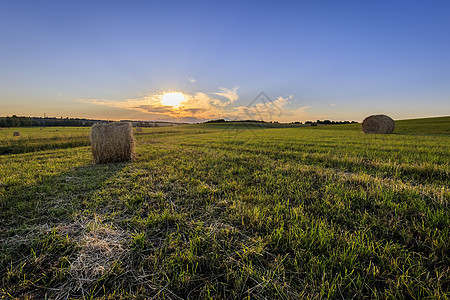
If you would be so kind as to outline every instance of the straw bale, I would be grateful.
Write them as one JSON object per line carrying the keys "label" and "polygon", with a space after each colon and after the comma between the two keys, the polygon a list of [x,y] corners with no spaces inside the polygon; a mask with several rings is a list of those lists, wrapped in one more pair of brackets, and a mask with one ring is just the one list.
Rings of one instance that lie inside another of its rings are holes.
{"label": "straw bale", "polygon": [[392,133],[395,127],[395,123],[393,119],[388,116],[384,115],[372,115],[366,118],[365,118],[363,122],[362,123],[362,129],[364,133],[373,134],[387,134]]}
{"label": "straw bale", "polygon": [[91,133],[90,137],[91,143],[91,149],[95,163],[108,163],[130,161],[134,159],[135,155],[135,142],[131,123],[125,122],[113,122],[115,123],[101,124],[94,124],[91,129]]}

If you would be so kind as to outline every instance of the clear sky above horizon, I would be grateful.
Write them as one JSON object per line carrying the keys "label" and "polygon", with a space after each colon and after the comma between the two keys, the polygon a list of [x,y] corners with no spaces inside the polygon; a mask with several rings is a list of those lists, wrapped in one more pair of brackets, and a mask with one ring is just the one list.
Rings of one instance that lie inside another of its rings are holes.
{"label": "clear sky above horizon", "polygon": [[[0,115],[53,116],[115,119],[198,121],[215,118],[246,119],[250,118],[289,122],[321,119],[361,121],[367,115],[385,113],[396,119],[450,115],[450,1],[382,0],[378,1],[159,1],[26,1],[0,1]],[[166,104],[163,95],[168,92],[176,92],[183,97],[176,105]],[[264,95],[255,100],[262,91]]]}

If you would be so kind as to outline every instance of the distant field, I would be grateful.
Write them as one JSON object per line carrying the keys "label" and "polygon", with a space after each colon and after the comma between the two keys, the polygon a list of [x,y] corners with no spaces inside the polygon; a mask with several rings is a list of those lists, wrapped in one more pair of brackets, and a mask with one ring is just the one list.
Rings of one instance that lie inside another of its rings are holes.
{"label": "distant field", "polygon": [[[312,127],[273,128],[275,124],[206,124],[159,128],[144,128],[144,133],[137,133],[137,160],[130,163],[94,165],[90,154],[88,128],[13,128],[0,130],[0,296],[5,298],[60,299],[74,298],[239,299],[351,299],[448,299],[450,295],[450,205],[450,117],[398,121],[393,135],[366,135],[361,132],[361,124],[331,125]],[[13,131],[21,131],[21,137],[12,137]]]}
{"label": "distant field", "polygon": [[[70,148],[90,145],[89,140],[89,128],[81,127],[43,127],[33,128],[21,127],[19,128],[3,128],[0,131],[0,155],[5,154],[13,154],[38,151],[54,149]],[[12,132],[19,132],[20,136],[14,137]]]}
{"label": "distant field", "polygon": [[396,121],[396,129],[394,132],[398,134],[441,134],[450,135],[450,117],[437,117],[435,118],[429,118],[409,120],[404,120]]}
{"label": "distant field", "polygon": [[[437,117],[433,118],[416,119],[404,120],[399,120],[395,121],[395,129],[393,134],[423,135],[450,135],[450,117]],[[336,130],[340,130],[361,131],[361,123],[356,124],[336,125],[326,125],[323,126],[319,125],[313,129],[329,130],[330,126],[334,126],[332,128]]]}

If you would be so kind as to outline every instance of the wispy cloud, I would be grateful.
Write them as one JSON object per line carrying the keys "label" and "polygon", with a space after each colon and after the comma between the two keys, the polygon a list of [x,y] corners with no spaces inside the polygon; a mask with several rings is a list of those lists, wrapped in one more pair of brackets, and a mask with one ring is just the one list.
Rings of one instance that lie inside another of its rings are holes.
{"label": "wispy cloud", "polygon": [[235,119],[246,119],[267,120],[265,121],[274,120],[280,120],[286,122],[298,121],[307,114],[307,110],[311,107],[309,106],[298,107],[294,109],[290,109],[285,106],[295,101],[293,95],[290,95],[286,97],[279,97],[272,101],[263,101],[257,102],[251,106],[239,106],[233,108],[234,112],[233,117]]}
{"label": "wispy cloud", "polygon": [[190,77],[186,75],[186,79],[191,83],[196,83],[196,79]]}
{"label": "wispy cloud", "polygon": [[237,90],[240,88],[237,86],[232,89],[231,90],[226,88],[222,87],[219,88],[220,92],[212,93],[212,94],[226,98],[228,101],[224,103],[223,102],[224,106],[228,105],[234,102],[239,99],[239,97],[237,93]]}

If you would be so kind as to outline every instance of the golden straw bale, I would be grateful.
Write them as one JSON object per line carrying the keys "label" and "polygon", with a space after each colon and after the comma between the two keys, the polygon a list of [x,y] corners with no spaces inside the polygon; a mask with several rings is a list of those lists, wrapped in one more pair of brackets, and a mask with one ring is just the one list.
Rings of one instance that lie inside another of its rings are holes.
{"label": "golden straw bale", "polygon": [[143,131],[141,127],[136,127],[136,133],[142,133]]}
{"label": "golden straw bale", "polygon": [[20,132],[13,132],[13,136],[20,136]]}
{"label": "golden straw bale", "polygon": [[392,133],[395,127],[395,123],[393,119],[388,116],[384,115],[372,115],[364,119],[362,123],[362,129],[364,133],[375,134],[385,134]]}
{"label": "golden straw bale", "polygon": [[131,123],[125,122],[112,122],[114,123],[102,124],[94,124],[91,129],[90,133],[91,147],[92,152],[95,163],[107,163],[129,161],[133,160],[135,156],[135,142]]}

